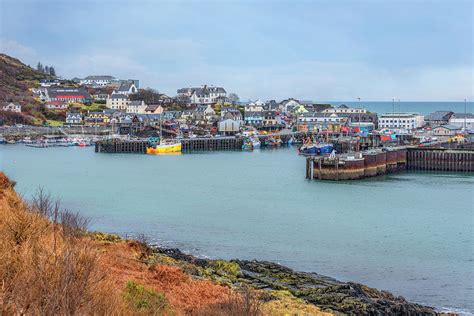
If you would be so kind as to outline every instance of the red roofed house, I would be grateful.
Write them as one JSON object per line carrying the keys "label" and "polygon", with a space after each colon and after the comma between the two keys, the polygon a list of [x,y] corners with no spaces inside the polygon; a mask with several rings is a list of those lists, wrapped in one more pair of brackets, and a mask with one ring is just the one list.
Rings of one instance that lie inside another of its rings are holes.
{"label": "red roofed house", "polygon": [[52,102],[59,101],[68,103],[75,102],[86,104],[91,103],[92,99],[90,94],[86,91],[82,89],[74,88],[48,88],[46,91],[46,101],[49,102],[54,101]]}

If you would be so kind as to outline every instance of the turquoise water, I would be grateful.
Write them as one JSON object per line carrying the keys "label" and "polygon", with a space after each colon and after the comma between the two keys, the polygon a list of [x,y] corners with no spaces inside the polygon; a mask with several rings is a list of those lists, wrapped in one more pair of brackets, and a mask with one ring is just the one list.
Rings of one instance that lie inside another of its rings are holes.
{"label": "turquoise water", "polygon": [[[427,115],[438,110],[443,111],[452,111],[456,113],[464,113],[465,109],[465,105],[464,102],[409,102],[399,102],[397,101],[392,104],[391,100],[386,102],[380,101],[371,101],[367,102],[361,101],[360,103],[357,101],[347,101],[327,102],[336,106],[343,104],[356,107],[365,107],[370,111],[378,114],[389,113],[393,111],[398,112],[417,112],[423,115]],[[474,113],[474,102],[466,102],[466,109],[468,113]]]}
{"label": "turquoise water", "polygon": [[377,288],[389,290],[410,300],[442,308],[457,309],[474,312],[474,217],[473,202],[474,179],[473,175],[432,173],[402,173],[384,177],[345,183],[305,181],[305,163],[294,148],[248,152],[220,152],[174,156],[159,156],[95,154],[92,148],[61,148],[39,149],[17,145],[0,147],[0,168],[18,182],[17,189],[28,197],[40,185],[62,199],[63,204],[90,217],[94,229],[132,236],[142,232],[158,243],[183,249],[199,256],[270,260],[284,264],[298,270],[313,271],[347,281],[361,282]]}

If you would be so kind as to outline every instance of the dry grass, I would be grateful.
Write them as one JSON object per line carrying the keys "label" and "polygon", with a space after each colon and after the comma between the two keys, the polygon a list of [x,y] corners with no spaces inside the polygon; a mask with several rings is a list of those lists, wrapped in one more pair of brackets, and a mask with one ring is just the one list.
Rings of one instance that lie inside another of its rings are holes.
{"label": "dry grass", "polygon": [[193,315],[198,316],[263,316],[263,302],[259,298],[259,296],[256,291],[245,286],[239,293],[233,293],[226,301],[211,305],[209,305],[193,313]]}
{"label": "dry grass", "polygon": [[85,221],[76,214],[60,209],[60,205],[42,192],[37,195],[31,206],[19,198],[0,173],[1,192],[0,197],[0,314],[20,313],[25,314],[89,314],[120,313],[125,311],[119,296],[114,294],[113,288],[98,264],[99,255],[92,243],[82,237]]}

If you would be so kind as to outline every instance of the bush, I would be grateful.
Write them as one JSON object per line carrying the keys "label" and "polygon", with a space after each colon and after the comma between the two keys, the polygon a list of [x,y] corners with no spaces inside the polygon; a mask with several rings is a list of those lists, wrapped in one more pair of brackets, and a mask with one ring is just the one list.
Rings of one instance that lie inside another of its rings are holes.
{"label": "bush", "polygon": [[113,286],[99,265],[99,253],[92,243],[78,237],[85,227],[86,221],[77,214],[62,210],[58,201],[53,201],[50,195],[41,191],[29,205],[19,198],[11,188],[0,190],[0,314],[63,315],[88,314],[119,314],[124,311],[120,295],[114,293]]}
{"label": "bush", "polygon": [[263,303],[259,299],[258,295],[255,291],[248,287],[244,287],[239,294],[234,294],[231,298],[224,302],[204,307],[193,314],[197,316],[255,316],[259,316],[263,315]]}
{"label": "bush", "polygon": [[169,307],[168,302],[165,297],[164,294],[156,292],[155,290],[146,288],[142,285],[133,281],[129,281],[126,286],[124,296],[125,299],[128,303],[131,309],[137,312],[142,313],[156,315],[160,315],[164,313]]}
{"label": "bush", "polygon": [[240,266],[236,263],[223,260],[216,260],[211,264],[214,269],[218,272],[223,272],[228,275],[231,276],[235,277],[240,275],[241,271],[240,270]]}

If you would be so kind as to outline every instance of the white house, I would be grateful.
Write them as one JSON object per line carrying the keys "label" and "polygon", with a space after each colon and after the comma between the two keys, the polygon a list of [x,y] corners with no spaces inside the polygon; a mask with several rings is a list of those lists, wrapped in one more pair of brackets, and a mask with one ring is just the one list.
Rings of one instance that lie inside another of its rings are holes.
{"label": "white house", "polygon": [[256,101],[250,103],[246,105],[245,106],[244,108],[245,112],[263,112],[264,110],[265,103],[264,102],[260,100],[256,100]]}
{"label": "white house", "polygon": [[73,125],[80,125],[82,122],[82,117],[81,113],[69,112],[67,113],[66,114],[66,124]]}
{"label": "white house", "polygon": [[314,125],[318,123],[320,124],[329,123],[344,123],[347,121],[347,117],[345,117],[341,116],[336,113],[326,113],[310,112],[309,112],[301,114],[298,118],[298,122],[299,124],[303,124]]}
{"label": "white house", "polygon": [[132,101],[128,104],[126,112],[129,113],[140,114],[144,114],[146,113],[147,105],[143,100],[135,100],[137,101]]}
{"label": "white house", "polygon": [[123,94],[119,94],[113,93],[106,101],[106,107],[110,109],[118,110],[122,111],[127,109],[127,107],[130,102],[127,95]]}
{"label": "white house", "polygon": [[323,110],[322,113],[335,113],[346,114],[363,113],[367,113],[367,110],[363,108],[357,108],[349,107],[343,104],[337,107],[331,107]]}
{"label": "white house", "polygon": [[125,81],[124,83],[123,81],[118,89],[113,91],[113,94],[123,94],[127,96],[138,92],[138,90],[134,82],[130,81]]}
{"label": "white house", "polygon": [[290,112],[295,108],[298,106],[302,105],[301,104],[298,100],[291,98],[289,98],[289,99],[281,101],[279,105],[279,110],[285,113]]}
{"label": "white house", "polygon": [[447,124],[446,125],[442,125],[437,127],[433,129],[433,134],[436,136],[453,136],[457,134],[461,129],[459,126]]}
{"label": "white house", "polygon": [[45,104],[46,109],[51,110],[64,110],[68,109],[69,105],[65,102],[59,101],[50,101]]}
{"label": "white house", "polygon": [[457,127],[463,128],[467,130],[474,130],[474,114],[470,113],[455,113],[450,117],[449,122],[450,125],[459,126]]}
{"label": "white house", "polygon": [[106,75],[93,75],[83,78],[85,79],[80,79],[79,84],[84,85],[95,87],[102,87],[110,85],[111,83],[117,79],[112,76]]}
{"label": "white house", "polygon": [[3,111],[7,111],[12,112],[21,113],[21,105],[17,104],[15,104],[11,102],[11,103],[8,104],[3,106],[2,109]]}
{"label": "white house", "polygon": [[199,88],[183,88],[177,90],[177,98],[187,98],[189,104],[200,105],[215,104],[219,99],[226,98],[227,94],[225,89],[221,87],[217,87],[204,85]]}
{"label": "white house", "polygon": [[386,113],[379,116],[378,124],[379,128],[383,128],[402,129],[411,130],[425,126],[424,125],[424,116],[417,113]]}

